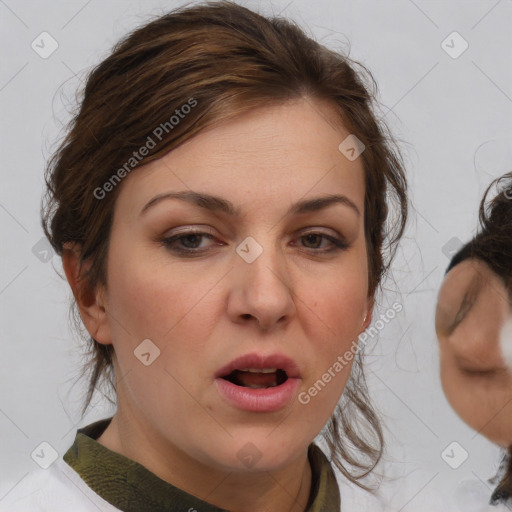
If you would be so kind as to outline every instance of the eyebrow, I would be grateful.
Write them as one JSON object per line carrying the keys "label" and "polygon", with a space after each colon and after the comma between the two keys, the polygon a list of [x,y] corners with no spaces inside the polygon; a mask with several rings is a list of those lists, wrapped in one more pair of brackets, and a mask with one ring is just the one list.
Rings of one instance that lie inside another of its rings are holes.
{"label": "eyebrow", "polygon": [[[230,216],[241,217],[241,210],[237,208],[229,201],[218,196],[192,191],[182,191],[178,192],[168,192],[160,194],[152,198],[142,209],[139,216],[158,203],[164,200],[172,199],[176,199],[184,201],[207,210],[224,213]],[[346,196],[337,194],[331,194],[309,199],[303,199],[291,205],[286,215],[298,215],[318,211],[336,204],[341,204],[350,208],[359,216],[361,215],[359,210],[355,203]]]}

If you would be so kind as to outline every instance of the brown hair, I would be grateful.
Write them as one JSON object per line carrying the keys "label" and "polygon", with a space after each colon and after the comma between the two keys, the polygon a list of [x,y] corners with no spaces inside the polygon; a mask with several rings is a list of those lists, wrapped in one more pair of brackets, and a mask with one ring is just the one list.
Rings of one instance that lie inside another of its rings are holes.
{"label": "brown hair", "polygon": [[[140,165],[133,157],[157,132],[161,137],[140,162],[145,164],[162,156],[211,125],[252,109],[304,98],[326,102],[349,131],[360,139],[366,148],[361,156],[365,172],[365,235],[367,243],[369,278],[368,296],[373,298],[390,263],[405,226],[407,214],[406,181],[400,153],[383,123],[376,119],[374,100],[377,88],[372,76],[364,67],[312,40],[295,23],[279,18],[267,18],[229,1],[202,3],[172,11],[135,30],[116,45],[111,54],[88,75],[79,110],[70,123],[67,135],[49,162],[46,174],[47,194],[43,210],[43,229],[57,253],[61,255],[65,242],[77,242],[81,250],[81,262],[90,261],[91,265],[84,277],[91,288],[106,283],[105,265],[114,206],[119,189],[116,180]],[[347,404],[337,409],[325,433],[334,462],[343,474],[362,487],[361,479],[372,471],[382,456],[383,438],[380,422],[370,403],[359,354],[343,396]],[[113,349],[90,338],[91,356],[87,367],[91,369],[89,388],[84,410],[88,407],[95,389],[103,377],[115,388],[112,367]],[[170,114],[191,103],[195,105],[176,123],[170,121]],[[354,417],[361,417],[369,426],[363,435],[353,424]],[[399,206],[391,220],[387,202],[393,200]],[[346,463],[358,471],[352,474]]]}

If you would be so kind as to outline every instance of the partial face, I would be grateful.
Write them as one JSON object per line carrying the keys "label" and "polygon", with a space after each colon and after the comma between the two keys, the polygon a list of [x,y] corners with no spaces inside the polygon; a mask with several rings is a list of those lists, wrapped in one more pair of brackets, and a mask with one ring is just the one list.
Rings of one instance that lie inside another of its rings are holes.
{"label": "partial face", "polygon": [[[349,377],[351,362],[342,365],[339,360],[364,328],[365,315],[370,316],[364,224],[365,185],[361,158],[350,162],[337,148],[350,133],[325,121],[329,112],[318,103],[303,101],[256,110],[200,134],[161,159],[135,171],[124,180],[116,205],[108,256],[107,285],[104,296],[110,331],[101,341],[115,345],[119,408],[129,409],[147,434],[164,446],[175,447],[198,462],[226,469],[243,469],[243,449],[261,454],[257,469],[276,469],[303,453],[331,416]],[[168,195],[188,193],[182,199]],[[235,362],[248,354],[253,359]],[[153,360],[156,346],[161,354]],[[139,360],[133,352],[146,354]],[[316,393],[307,391],[317,383]]]}
{"label": "partial face", "polygon": [[439,294],[436,316],[436,330],[440,345],[442,382],[445,393],[452,407],[467,424],[492,441],[503,446],[508,446],[512,441],[512,375],[505,364],[500,345],[500,338],[504,332],[504,327],[512,314],[507,291],[501,280],[486,263],[472,258],[458,264],[447,274]]}

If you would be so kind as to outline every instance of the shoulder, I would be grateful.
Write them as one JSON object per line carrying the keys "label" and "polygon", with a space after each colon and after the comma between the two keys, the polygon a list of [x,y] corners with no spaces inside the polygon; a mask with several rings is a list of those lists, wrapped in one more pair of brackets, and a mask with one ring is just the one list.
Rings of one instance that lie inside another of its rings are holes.
{"label": "shoulder", "polygon": [[28,474],[17,483],[13,483],[11,489],[0,502],[0,512],[55,512],[72,510],[75,512],[119,512],[119,510],[97,495],[63,459],[59,459],[47,469],[38,469]]}

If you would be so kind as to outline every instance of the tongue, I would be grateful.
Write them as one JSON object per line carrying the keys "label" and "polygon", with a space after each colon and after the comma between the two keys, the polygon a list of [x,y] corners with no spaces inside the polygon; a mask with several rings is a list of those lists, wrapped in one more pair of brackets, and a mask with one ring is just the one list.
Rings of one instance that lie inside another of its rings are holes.
{"label": "tongue", "polygon": [[256,386],[264,388],[278,385],[277,384],[277,377],[276,373],[255,373],[244,371],[237,370],[233,372],[233,382],[238,385],[247,387]]}

